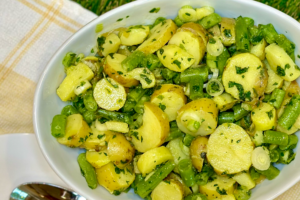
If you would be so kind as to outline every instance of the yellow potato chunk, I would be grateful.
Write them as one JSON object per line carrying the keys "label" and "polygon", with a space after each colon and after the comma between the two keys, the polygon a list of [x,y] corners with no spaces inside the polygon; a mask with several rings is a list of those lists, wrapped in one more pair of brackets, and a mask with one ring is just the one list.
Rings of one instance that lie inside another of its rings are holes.
{"label": "yellow potato chunk", "polygon": [[262,130],[262,131],[271,129],[274,127],[275,127],[277,117],[276,116],[276,111],[274,107],[267,103],[261,103],[259,107],[255,108],[251,113],[251,118],[253,123],[254,123],[256,130]]}
{"label": "yellow potato chunk", "polygon": [[99,48],[102,48],[98,50],[100,50],[102,55],[105,56],[106,56],[111,53],[116,53],[118,50],[121,43],[121,41],[120,39],[116,34],[112,33],[106,36],[105,40],[104,44]]}
{"label": "yellow potato chunk", "polygon": [[167,114],[169,121],[172,121],[176,119],[178,110],[186,103],[186,97],[184,94],[183,88],[181,86],[170,84],[163,84],[161,88],[159,90],[155,90],[151,97],[151,98],[150,102],[162,108],[164,108],[163,111]]}
{"label": "yellow potato chunk", "polygon": [[180,30],[184,30],[192,32],[195,36],[197,36],[201,37],[204,43],[206,49],[206,45],[208,41],[208,34],[206,30],[206,29],[203,28],[200,24],[192,22],[190,22],[183,24],[180,28]]}
{"label": "yellow potato chunk", "polygon": [[138,129],[133,131],[132,142],[137,150],[140,152],[145,152],[156,147],[158,147],[163,144],[169,132],[170,128],[168,118],[166,114],[157,106],[149,102],[144,103],[143,125]]}
{"label": "yellow potato chunk", "polygon": [[139,46],[137,50],[139,50],[147,54],[151,54],[155,52],[159,49],[163,47],[170,39],[172,36],[176,31],[177,27],[175,23],[170,19],[168,19],[158,24],[154,27],[151,30],[149,37]]}
{"label": "yellow potato chunk", "polygon": [[219,110],[222,112],[232,108],[235,104],[236,103],[236,99],[235,99],[229,94],[224,92],[224,93],[220,94],[222,95],[216,96],[214,97],[213,100],[216,104]]}
{"label": "yellow potato chunk", "polygon": [[185,105],[178,111],[178,115],[176,120],[177,122],[178,128],[185,133],[189,134],[193,136],[199,136],[197,135],[203,136],[211,134],[215,129],[217,126],[217,121],[218,109],[216,105],[213,100],[206,98],[202,98],[192,101]]}
{"label": "yellow potato chunk", "polygon": [[235,44],[235,26],[236,22],[235,19],[231,18],[228,18],[222,17],[221,26],[221,39],[224,46],[229,46],[233,44]]}
{"label": "yellow potato chunk", "polygon": [[57,138],[57,141],[61,144],[71,147],[76,147],[83,146],[85,141],[89,136],[90,128],[87,123],[83,120],[83,118],[81,114],[75,114],[68,116],[67,119],[65,131],[65,136],[61,137],[62,138]]}
{"label": "yellow potato chunk", "polygon": [[276,88],[281,88],[283,85],[284,79],[283,79],[274,72],[271,68],[268,62],[267,61],[266,59],[264,62],[264,63],[267,69],[268,75],[268,81],[267,86],[265,90],[265,93],[269,94]]}
{"label": "yellow potato chunk", "polygon": [[90,80],[94,77],[94,74],[92,70],[86,65],[82,63],[79,63],[79,64],[75,66],[71,66],[72,70],[69,70],[68,74],[60,85],[57,90],[57,94],[63,102],[64,101],[68,101],[75,97],[74,89],[81,81]]}
{"label": "yellow potato chunk", "polygon": [[95,122],[93,122],[91,126],[90,125],[91,130],[89,134],[89,137],[85,140],[84,147],[88,150],[100,151],[102,148],[106,146],[106,143],[113,133],[109,131],[99,131],[96,127]]}
{"label": "yellow potato chunk", "polygon": [[251,44],[251,49],[250,53],[254,54],[256,56],[261,60],[263,60],[261,61],[265,60],[265,48],[267,45],[266,41],[263,38],[257,45],[253,46]]}
{"label": "yellow potato chunk", "polygon": [[135,173],[134,173],[131,165],[128,166],[124,169],[120,169],[115,166],[112,162],[109,163],[101,167],[96,169],[96,172],[98,183],[106,189],[111,193],[115,191],[122,191],[126,189],[132,184],[135,179]]}
{"label": "yellow potato chunk", "polygon": [[251,140],[249,135],[246,133],[244,129],[237,125],[232,123],[226,123],[219,126],[210,137],[208,141],[207,150],[207,158],[209,162],[213,167],[216,172],[222,174],[222,173],[233,174],[238,173],[244,170],[249,170],[251,163],[251,156],[253,149],[253,144]]}
{"label": "yellow potato chunk", "polygon": [[105,123],[107,127],[108,130],[113,131],[124,133],[125,133],[129,132],[129,128],[127,123],[114,121],[109,121]]}
{"label": "yellow potato chunk", "polygon": [[133,78],[127,74],[126,70],[122,67],[121,62],[127,57],[124,55],[115,53],[111,57],[110,55],[106,57],[105,63],[103,67],[104,67],[104,71],[109,77],[113,79],[120,84],[125,87],[130,87],[135,86],[139,84],[139,81]]}
{"label": "yellow potato chunk", "polygon": [[201,186],[199,186],[200,193],[206,195],[208,200],[218,199],[222,199],[222,195],[218,192],[226,192],[228,195],[233,194],[234,189],[234,185],[236,181],[230,178],[216,175],[213,177],[215,178],[213,181],[209,182],[205,185]]}
{"label": "yellow potato chunk", "polygon": [[87,151],[86,154],[86,158],[87,160],[93,167],[98,168],[99,168],[109,163],[110,161],[109,156],[108,158],[107,151],[105,150],[103,150],[99,152],[93,151]]}
{"label": "yellow potato chunk", "polygon": [[247,187],[248,191],[249,190],[255,187],[255,181],[253,181],[249,173],[250,172],[242,172],[240,173],[239,173],[233,176],[232,179],[233,179],[239,183],[241,185]]}
{"label": "yellow potato chunk", "polygon": [[267,85],[268,75],[265,67],[262,63],[259,58],[252,54],[248,53],[242,53],[232,57],[228,60],[225,68],[222,77],[223,84],[226,92],[230,94],[235,98],[247,101],[257,100],[261,96],[262,96]]}
{"label": "yellow potato chunk", "polygon": [[147,68],[135,68],[135,69],[129,72],[128,75],[133,78],[140,81],[141,84],[143,89],[147,88],[151,88],[155,86],[155,77],[153,73]]}
{"label": "yellow potato chunk", "polygon": [[170,44],[163,47],[159,51],[157,54],[158,57],[162,64],[169,69],[173,71],[179,72],[183,72],[183,71],[191,66],[195,61],[194,56],[190,54],[185,50],[176,45]]}
{"label": "yellow potato chunk", "polygon": [[179,181],[171,180],[169,181],[163,181],[158,184],[152,192],[151,195],[152,200],[167,200],[165,199],[172,200],[182,200],[184,196],[183,197],[184,193],[183,188]]}
{"label": "yellow potato chunk", "polygon": [[145,40],[149,33],[149,26],[146,26],[139,25],[135,26],[132,26],[128,27],[128,29],[120,33],[121,44],[124,45],[129,46],[136,45],[140,44]]}
{"label": "yellow potato chunk", "polygon": [[200,172],[201,172],[203,166],[204,158],[203,156],[202,158],[202,153],[207,153],[207,147],[208,141],[207,137],[199,136],[192,141],[190,148],[190,155],[192,162],[193,166]]}
{"label": "yellow potato chunk", "polygon": [[127,165],[132,161],[134,156],[135,150],[131,145],[126,139],[124,135],[119,133],[114,133],[114,134],[110,139],[108,142],[107,149],[107,153],[110,160],[118,167],[123,169]]}
{"label": "yellow potato chunk", "polygon": [[273,43],[266,47],[265,50],[266,54],[266,58],[272,70],[278,74],[282,78],[287,81],[293,81],[297,79],[300,75],[300,70],[299,68],[285,51],[285,50],[277,45],[278,44]]}
{"label": "yellow potato chunk", "polygon": [[126,99],[126,93],[124,87],[111,78],[102,78],[96,85],[94,89],[94,93],[93,94],[96,101],[99,107],[100,107],[107,110],[112,111],[118,110],[124,106]]}

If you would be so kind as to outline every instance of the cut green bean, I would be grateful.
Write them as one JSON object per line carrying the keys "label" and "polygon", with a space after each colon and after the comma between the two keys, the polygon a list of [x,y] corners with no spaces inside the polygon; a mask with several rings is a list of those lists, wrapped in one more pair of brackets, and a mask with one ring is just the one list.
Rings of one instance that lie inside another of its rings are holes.
{"label": "cut green bean", "polygon": [[189,134],[186,134],[183,139],[182,141],[185,146],[189,147],[194,139],[195,139],[195,137]]}
{"label": "cut green bean", "polygon": [[130,125],[133,121],[132,117],[128,114],[127,113],[123,113],[111,111],[103,110],[104,109],[99,109],[98,108],[97,113],[100,117],[103,117],[107,119],[115,121],[124,122]]}
{"label": "cut green bean", "polygon": [[206,29],[208,29],[221,22],[222,19],[221,16],[216,13],[213,13],[203,18],[199,21],[197,22],[201,25]]}
{"label": "cut green bean", "polygon": [[245,186],[239,185],[238,186],[236,190],[234,190],[234,196],[236,200],[249,200],[251,196],[251,190],[247,190],[249,189]]}
{"label": "cut green bean", "polygon": [[273,162],[277,162],[279,158],[279,151],[276,149],[272,149],[274,150],[269,151],[270,155],[270,161]]}
{"label": "cut green bean", "polygon": [[273,91],[269,101],[269,104],[273,106],[277,109],[279,109],[284,99],[285,93],[285,91],[277,88],[276,87],[274,91]]}
{"label": "cut green bean", "polygon": [[249,171],[251,179],[255,181],[256,180],[260,177],[260,175],[256,170],[254,167],[251,167]]}
{"label": "cut green bean", "polygon": [[83,113],[83,119],[89,124],[91,124],[94,120],[95,122],[96,116],[96,111],[91,111],[87,110],[87,111]]}
{"label": "cut green bean", "polygon": [[190,84],[190,99],[195,100],[201,98],[203,98],[204,95],[203,90],[203,79],[200,77],[192,77],[189,84]]}
{"label": "cut green bean", "polygon": [[233,123],[234,121],[234,113],[232,112],[221,112],[220,114],[219,112],[218,119],[218,124],[229,123]]}
{"label": "cut green bean", "polygon": [[172,121],[171,123],[170,121],[170,131],[165,141],[166,142],[167,142],[179,137],[183,137],[185,135],[178,127],[176,121]]}
{"label": "cut green bean", "polygon": [[174,20],[175,24],[179,27],[183,25],[184,23],[179,17],[178,15]]}
{"label": "cut green bean", "polygon": [[86,159],[86,154],[84,153],[80,153],[77,159],[82,174],[85,178],[88,185],[91,189],[95,189],[97,187],[98,183],[96,173],[94,168]]}
{"label": "cut green bean", "polygon": [[151,71],[153,71],[153,70],[162,66],[162,64],[156,55],[152,54],[147,54],[149,55],[146,55],[145,59],[142,60],[141,65],[142,67],[146,67],[147,68]]}
{"label": "cut green bean", "polygon": [[275,43],[276,39],[276,37],[278,34],[275,29],[273,25],[271,24],[264,25],[260,24],[259,24],[258,28],[259,28],[263,36],[266,41],[266,42],[270,44]]}
{"label": "cut green bean", "polygon": [[268,103],[271,98],[271,94],[265,94],[263,101],[264,102]]}
{"label": "cut green bean", "polygon": [[232,108],[234,112],[234,120],[237,121],[241,119],[249,114],[249,111],[248,111],[243,108],[242,108],[241,104],[237,104]]}
{"label": "cut green bean", "polygon": [[208,76],[209,72],[208,67],[200,67],[196,68],[190,68],[184,71],[180,74],[180,77],[181,83],[187,83],[191,81],[191,78],[196,76],[197,77],[201,77],[204,82],[206,82],[208,80]]}
{"label": "cut green bean", "polygon": [[134,112],[134,108],[139,101],[142,97],[143,95],[149,91],[149,89],[144,89],[140,86],[138,86],[133,89],[131,89],[127,96],[127,99],[124,106],[123,105],[122,111],[127,113],[132,112]]}
{"label": "cut green bean", "polygon": [[149,194],[150,194],[155,187],[175,168],[175,164],[173,161],[169,161],[155,171],[154,172],[152,176],[151,174],[151,177],[145,181],[146,180],[141,180],[137,186],[136,192],[140,197],[144,198]]}
{"label": "cut green bean", "polygon": [[65,130],[67,119],[67,117],[68,116],[60,114],[62,115],[55,115],[53,118],[51,125],[51,133],[53,137],[58,138],[65,136]]}
{"label": "cut green bean", "polygon": [[297,145],[298,141],[298,137],[297,136],[293,134],[294,135],[290,135],[288,136],[289,140],[288,138],[289,141],[287,145],[286,146],[282,145],[279,146],[280,150],[285,150],[294,149]]}
{"label": "cut green bean", "polygon": [[178,166],[178,170],[181,177],[185,185],[189,187],[193,186],[196,183],[195,178],[195,171],[193,167],[192,163],[190,159],[183,159],[179,161]]}
{"label": "cut green bean", "polygon": [[283,128],[289,130],[294,124],[299,116],[300,112],[300,95],[294,95],[291,99],[290,101],[285,108],[283,114],[279,117],[278,122],[279,125]]}
{"label": "cut green bean", "polygon": [[134,108],[134,109],[137,113],[142,114],[144,111],[144,104],[145,102],[149,102],[151,98],[150,96],[146,95],[144,95],[138,102]]}
{"label": "cut green bean", "polygon": [[251,18],[247,17],[243,17],[244,20],[248,28],[249,27],[253,27],[254,25],[254,20]]}
{"label": "cut green bean", "polygon": [[170,80],[178,74],[178,73],[167,68],[163,68],[162,71],[162,75],[165,80]]}
{"label": "cut green bean", "polygon": [[278,34],[275,38],[275,42],[286,51],[286,52],[293,60],[295,63],[295,52],[294,54],[295,48],[295,44],[288,39],[287,39],[285,35],[281,34]]}
{"label": "cut green bean", "polygon": [[61,114],[63,115],[70,116],[68,115],[78,114],[79,113],[77,109],[73,106],[72,105],[68,105],[66,106],[62,109]]}
{"label": "cut green bean", "polygon": [[254,45],[256,45],[260,43],[263,38],[264,38],[260,29],[255,26],[250,26],[252,27],[248,27],[250,38],[250,42]]}
{"label": "cut green bean", "polygon": [[275,179],[279,174],[280,172],[281,171],[272,165],[270,165],[270,167],[266,170],[261,171],[263,170],[257,170],[259,173],[265,176],[267,176],[265,177],[269,180],[271,180]]}
{"label": "cut green bean", "polygon": [[183,199],[185,200],[207,200],[207,197],[204,195],[200,193],[192,193],[194,194],[190,194]]}
{"label": "cut green bean", "polygon": [[92,93],[88,93],[84,95],[83,100],[85,107],[88,111],[96,111],[98,107],[97,103],[94,98]]}
{"label": "cut green bean", "polygon": [[231,56],[235,55],[237,50],[236,47],[236,45],[231,45],[233,46],[228,47],[228,52],[229,52]]}
{"label": "cut green bean", "polygon": [[121,64],[123,68],[127,71],[131,71],[136,68],[142,63],[145,58],[146,57],[144,53],[140,51],[134,51],[133,53],[129,55],[126,59],[123,60]]}
{"label": "cut green bean", "polygon": [[251,118],[251,114],[250,113],[241,119],[241,125],[243,128],[247,130],[248,129],[249,129],[252,123]]}
{"label": "cut green bean", "polygon": [[245,18],[244,18],[240,16],[236,20],[235,32],[236,36],[236,49],[241,52],[249,52],[250,50],[250,43],[248,29],[247,24]]}
{"label": "cut green bean", "polygon": [[217,67],[219,70],[219,77],[221,77],[223,73],[224,69],[225,66],[227,61],[230,57],[230,55],[227,49],[227,48],[224,47],[224,49],[222,53],[217,57]]}
{"label": "cut green bean", "polygon": [[294,160],[296,154],[294,153],[292,149],[289,150],[279,151],[279,159],[278,161],[279,163],[288,164],[292,161]]}
{"label": "cut green bean", "polygon": [[77,109],[80,114],[82,114],[88,110],[86,109],[82,98],[78,98],[80,99],[76,102],[73,102],[73,106]]}
{"label": "cut green bean", "polygon": [[173,82],[178,85],[180,85],[181,82],[180,77],[180,73],[177,73],[173,78]]}
{"label": "cut green bean", "polygon": [[74,65],[74,64],[76,60],[76,54],[72,52],[68,52],[63,59],[62,64],[64,65],[65,69],[65,70],[72,65]]}
{"label": "cut green bean", "polygon": [[276,131],[272,131],[268,130],[269,131],[265,131],[264,136],[264,143],[271,144],[283,145],[287,145],[288,143],[288,135],[285,133]]}

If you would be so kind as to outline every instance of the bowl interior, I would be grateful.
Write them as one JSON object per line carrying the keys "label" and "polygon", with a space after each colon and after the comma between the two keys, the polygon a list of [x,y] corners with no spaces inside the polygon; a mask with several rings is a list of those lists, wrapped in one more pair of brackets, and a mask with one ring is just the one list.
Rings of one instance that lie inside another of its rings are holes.
{"label": "bowl interior", "polygon": [[[222,16],[236,18],[241,15],[250,17],[254,19],[256,24],[263,24],[272,23],[278,32],[285,34],[292,41],[298,45],[295,52],[299,55],[300,37],[300,25],[297,21],[286,15],[272,8],[257,2],[252,1],[230,0],[203,0],[193,1],[171,0],[148,0],[146,1],[138,1],[122,6],[107,13],[96,19],[84,27],[72,36],[57,52],[48,64],[40,79],[39,83],[37,87],[34,102],[34,126],[38,141],[44,155],[56,173],[72,188],[80,194],[91,200],[96,199],[115,200],[120,198],[110,194],[103,188],[99,186],[96,190],[91,190],[87,185],[80,173],[76,158],[82,150],[78,149],[72,149],[59,144],[51,135],[50,130],[50,126],[53,116],[59,113],[66,103],[62,102],[56,94],[56,90],[59,85],[65,76],[62,61],[65,54],[70,51],[77,53],[85,53],[87,56],[96,43],[95,25],[102,23],[104,27],[103,32],[119,27],[140,24],[152,24],[157,17],[175,18],[180,7],[184,5],[190,5],[194,7],[211,6],[215,8],[216,12]],[[300,157],[296,155],[296,159],[290,164],[284,167],[280,165],[281,173],[274,181],[265,181],[256,187],[252,193],[252,199],[261,200],[272,199],[282,193],[294,184],[300,179],[300,171],[298,167],[300,164]],[[132,192],[120,195],[123,200],[140,199]],[[149,13],[150,9],[160,7],[159,13]],[[300,67],[300,61],[298,57],[296,63]],[[116,21],[122,17],[123,21]],[[296,150],[300,155],[298,146]]]}

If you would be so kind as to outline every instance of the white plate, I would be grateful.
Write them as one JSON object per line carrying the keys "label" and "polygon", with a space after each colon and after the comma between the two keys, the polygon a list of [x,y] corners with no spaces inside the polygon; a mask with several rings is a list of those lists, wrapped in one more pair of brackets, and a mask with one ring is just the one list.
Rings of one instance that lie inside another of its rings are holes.
{"label": "white plate", "polygon": [[41,152],[37,142],[34,134],[23,133],[21,134],[12,134],[0,135],[0,186],[1,190],[0,195],[0,199],[3,200],[9,199],[9,196],[12,190],[19,185],[25,182],[47,182],[69,188],[66,183],[61,180],[51,168],[45,159]]}

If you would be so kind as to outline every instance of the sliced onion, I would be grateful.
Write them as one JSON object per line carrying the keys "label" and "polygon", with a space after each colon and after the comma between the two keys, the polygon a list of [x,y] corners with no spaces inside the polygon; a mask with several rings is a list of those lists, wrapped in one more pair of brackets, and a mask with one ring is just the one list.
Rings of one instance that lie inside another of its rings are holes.
{"label": "sliced onion", "polygon": [[252,160],[252,164],[256,169],[261,170],[266,170],[270,167],[270,163],[271,163],[268,149],[265,147],[258,147],[253,150],[251,160]]}
{"label": "sliced onion", "polygon": [[212,79],[217,79],[219,74],[219,69],[215,68],[211,68],[210,70],[211,70],[213,74],[211,78]]}
{"label": "sliced onion", "polygon": [[215,37],[209,39],[209,40],[207,44],[207,53],[213,56],[218,56],[223,53],[224,49],[224,47],[220,38],[215,36]]}
{"label": "sliced onion", "polygon": [[207,83],[206,87],[206,91],[209,95],[213,96],[217,96],[221,95],[224,91],[224,88],[221,82],[217,79],[212,79]]}

